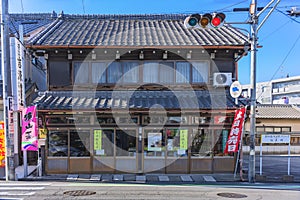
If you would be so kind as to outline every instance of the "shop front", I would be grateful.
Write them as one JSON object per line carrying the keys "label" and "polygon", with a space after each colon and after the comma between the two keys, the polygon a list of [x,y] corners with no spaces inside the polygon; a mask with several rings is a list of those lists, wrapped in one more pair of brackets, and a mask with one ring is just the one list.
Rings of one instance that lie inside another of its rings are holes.
{"label": "shop front", "polygon": [[[232,172],[234,169],[234,155],[225,155],[223,152],[232,120],[232,113],[223,114],[219,113],[211,114],[204,114],[200,113],[201,117],[191,114],[181,115],[174,113],[164,116],[159,114],[150,116],[143,113],[136,113],[129,116],[120,114],[116,115],[83,112],[79,114],[49,113],[40,112],[39,116],[44,125],[47,130],[46,149],[46,167],[45,169],[47,174],[65,173],[179,173],[201,173]],[[215,122],[221,117],[225,120],[222,124]]]}

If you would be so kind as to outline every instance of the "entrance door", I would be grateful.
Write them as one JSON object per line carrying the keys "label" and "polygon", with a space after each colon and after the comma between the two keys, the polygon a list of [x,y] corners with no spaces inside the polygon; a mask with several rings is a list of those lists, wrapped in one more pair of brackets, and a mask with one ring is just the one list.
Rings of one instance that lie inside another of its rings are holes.
{"label": "entrance door", "polygon": [[143,161],[143,172],[146,173],[165,173],[165,169],[166,163],[165,164],[166,150],[166,138],[165,133],[163,130],[157,129],[145,129],[144,132],[144,136]]}
{"label": "entrance door", "polygon": [[69,135],[70,133],[70,139],[69,158],[69,172],[72,173],[87,173],[91,171],[90,166],[90,130],[74,129],[75,130],[70,130]]}
{"label": "entrance door", "polygon": [[137,159],[138,161],[138,143],[137,130],[135,129],[129,129],[127,130],[116,130],[116,136],[115,140],[116,140],[115,146],[116,150],[115,166],[117,172],[136,173],[138,173],[139,169]]}

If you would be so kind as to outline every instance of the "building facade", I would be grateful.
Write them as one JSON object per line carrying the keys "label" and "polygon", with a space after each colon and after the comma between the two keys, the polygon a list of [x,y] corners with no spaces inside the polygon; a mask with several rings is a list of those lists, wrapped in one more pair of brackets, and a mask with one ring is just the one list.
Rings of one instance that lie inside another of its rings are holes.
{"label": "building facade", "polygon": [[242,55],[247,37],[233,27],[226,25],[218,29],[200,30],[188,30],[184,26],[185,15],[60,15],[50,26],[29,41],[27,48],[46,59],[48,90],[39,94],[32,104],[38,106],[39,125],[40,131],[46,132],[45,147],[46,152],[44,156],[46,173],[192,173],[227,172],[234,170],[234,155],[228,155],[223,152],[236,108],[244,104],[236,105],[234,99],[229,96],[228,88],[232,80],[236,80],[237,64],[235,60]]}
{"label": "building facade", "polygon": [[[257,105],[256,114],[256,151],[259,152],[260,148],[260,141],[261,135],[265,135],[270,134],[272,135],[277,134],[290,135],[291,141],[291,153],[298,154],[300,153],[300,110],[297,106],[293,105],[275,104],[263,104]],[[273,144],[263,145],[263,152],[270,154],[287,154],[288,148],[288,144],[279,144],[275,145]],[[249,151],[249,142],[250,122],[248,119],[245,124],[245,130],[244,145],[243,149],[247,152]]]}
{"label": "building facade", "polygon": [[[272,80],[269,82],[263,82],[257,83],[257,91],[256,95],[257,97],[257,101],[262,104],[300,104],[300,76],[296,76],[294,77],[290,77]],[[250,97],[250,85],[244,85],[242,86],[243,92],[243,96],[246,97]]]}

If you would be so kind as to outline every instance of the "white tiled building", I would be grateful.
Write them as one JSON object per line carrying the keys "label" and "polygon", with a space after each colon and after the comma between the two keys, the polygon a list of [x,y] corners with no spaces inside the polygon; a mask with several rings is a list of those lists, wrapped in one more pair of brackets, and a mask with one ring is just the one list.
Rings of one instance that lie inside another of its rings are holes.
{"label": "white tiled building", "polygon": [[[300,104],[300,76],[296,76],[294,77],[290,77],[278,79],[267,82],[261,82],[257,83],[256,92],[256,97],[258,102],[264,104]],[[243,85],[242,88],[243,91],[242,94],[245,97],[250,97],[251,92],[250,91],[250,85]]]}

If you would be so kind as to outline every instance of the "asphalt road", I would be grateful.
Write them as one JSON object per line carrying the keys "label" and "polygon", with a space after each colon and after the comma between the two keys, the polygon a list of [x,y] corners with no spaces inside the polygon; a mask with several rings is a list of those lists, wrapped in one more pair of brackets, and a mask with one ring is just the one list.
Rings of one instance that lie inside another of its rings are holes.
{"label": "asphalt road", "polygon": [[[135,184],[117,184],[95,183],[46,182],[0,182],[0,200],[12,199],[53,200],[84,199],[84,200],[95,199],[143,199],[148,200],[152,199],[159,200],[172,199],[189,200],[200,199],[207,200],[236,199],[232,197],[242,197],[241,199],[245,199],[253,200],[257,199],[270,200],[279,199],[300,200],[300,185],[287,185],[257,184],[251,185],[247,184],[241,185],[157,185]],[[80,194],[84,196],[73,196],[69,194]],[[87,195],[89,191],[92,195]]]}
{"label": "asphalt road", "polygon": [[[262,174],[265,175],[270,178],[274,178],[281,177],[288,174],[288,156],[286,155],[263,155],[262,160]],[[290,175],[294,176],[295,180],[300,180],[300,155],[291,155],[290,160]],[[260,156],[257,154],[255,158],[256,174],[259,174],[260,170]],[[248,155],[244,155],[243,158],[243,169],[248,169]]]}

